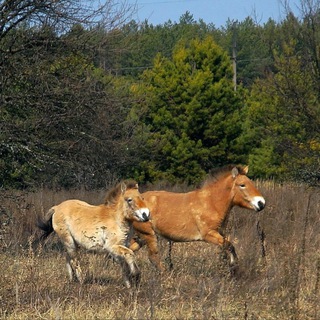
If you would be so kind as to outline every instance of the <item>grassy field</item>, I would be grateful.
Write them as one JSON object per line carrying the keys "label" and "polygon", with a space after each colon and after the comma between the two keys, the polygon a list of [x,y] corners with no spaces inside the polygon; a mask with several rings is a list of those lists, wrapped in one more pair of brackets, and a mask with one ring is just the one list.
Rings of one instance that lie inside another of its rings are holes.
{"label": "grassy field", "polygon": [[[113,261],[102,256],[82,254],[83,267],[87,272],[85,285],[68,282],[63,251],[56,236],[50,238],[46,245],[32,248],[31,242],[40,235],[35,226],[37,214],[42,214],[53,205],[66,199],[77,198],[95,204],[102,203],[105,191],[87,192],[83,190],[54,192],[46,189],[35,193],[0,193],[0,214],[0,315],[0,319],[189,319],[320,319],[320,292],[319,288],[320,274],[320,190],[309,189],[299,185],[277,185],[273,183],[262,182],[257,184],[267,201],[267,208],[259,213],[237,208],[233,208],[227,228],[227,233],[235,244],[239,259],[239,269],[235,275],[231,275],[221,256],[218,248],[205,243],[175,243],[172,251],[174,269],[160,275],[149,263],[145,247],[137,253],[137,262],[142,272],[141,285],[136,289],[125,289],[119,266]],[[161,258],[165,260],[168,250],[167,242],[160,239]]]}

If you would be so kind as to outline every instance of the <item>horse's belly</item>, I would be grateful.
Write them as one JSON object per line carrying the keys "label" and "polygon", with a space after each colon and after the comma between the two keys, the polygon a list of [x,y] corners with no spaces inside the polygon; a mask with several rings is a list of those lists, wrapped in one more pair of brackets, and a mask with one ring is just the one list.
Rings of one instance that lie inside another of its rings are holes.
{"label": "horse's belly", "polygon": [[107,232],[105,228],[98,228],[100,229],[96,229],[94,233],[89,234],[83,233],[81,241],[81,245],[86,249],[90,251],[101,252],[103,252],[110,251],[113,245],[120,243],[123,240],[122,237],[116,235],[116,233],[111,232]]}
{"label": "horse's belly", "polygon": [[90,242],[85,245],[87,250],[97,252],[103,252],[110,251],[111,246],[108,242],[108,241],[101,240],[95,241],[96,240],[91,240]]}
{"label": "horse's belly", "polygon": [[195,226],[191,226],[187,224],[183,223],[179,224],[166,224],[163,228],[162,226],[158,224],[154,226],[155,232],[160,235],[169,240],[171,240],[177,242],[182,242],[195,241],[202,240],[202,237],[197,227]]}
{"label": "horse's belly", "polygon": [[198,241],[203,240],[201,236],[195,235],[197,236],[188,235],[174,234],[170,234],[160,233],[161,236],[168,240],[170,240],[176,242],[187,242]]}

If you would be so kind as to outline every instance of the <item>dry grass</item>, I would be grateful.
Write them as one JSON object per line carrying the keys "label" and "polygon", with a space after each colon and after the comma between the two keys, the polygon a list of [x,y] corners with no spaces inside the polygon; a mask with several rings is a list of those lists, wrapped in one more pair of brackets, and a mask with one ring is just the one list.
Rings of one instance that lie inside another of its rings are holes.
{"label": "dry grass", "polygon": [[[194,243],[174,244],[173,249],[174,270],[161,275],[156,272],[148,261],[145,247],[137,255],[137,260],[142,272],[142,281],[138,289],[127,290],[123,284],[119,266],[112,261],[101,256],[83,254],[83,260],[87,275],[87,282],[83,285],[68,282],[63,251],[56,237],[51,238],[46,246],[33,249],[31,243],[39,234],[34,225],[37,214],[41,214],[54,204],[69,198],[78,198],[94,203],[101,203],[105,192],[87,192],[83,190],[71,192],[42,190],[36,193],[14,193],[1,195],[0,216],[0,263],[2,274],[0,278],[0,319],[7,319],[229,319],[318,319],[320,315],[320,294],[319,290],[320,270],[320,248],[319,190],[306,189],[302,186],[292,185],[281,186],[265,182],[258,185],[267,199],[267,208],[259,214],[237,208],[233,210],[228,226],[228,233],[233,240],[239,257],[239,269],[235,276],[231,276],[219,255],[219,249],[204,243]],[[164,260],[168,249],[166,242],[162,240],[160,246]]]}

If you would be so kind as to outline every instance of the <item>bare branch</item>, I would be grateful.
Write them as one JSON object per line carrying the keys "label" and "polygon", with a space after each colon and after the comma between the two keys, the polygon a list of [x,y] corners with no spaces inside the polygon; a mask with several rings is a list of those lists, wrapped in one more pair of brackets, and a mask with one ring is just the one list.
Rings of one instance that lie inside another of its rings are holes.
{"label": "bare branch", "polygon": [[126,1],[107,0],[102,3],[98,1],[54,0],[0,0],[0,40],[6,36],[10,31],[23,23],[33,27],[38,27],[49,26],[55,28],[56,31],[61,32],[68,30],[74,23],[79,23],[86,27],[91,27],[95,25],[99,25],[108,30],[118,27],[129,20],[136,9],[136,4],[130,4]]}

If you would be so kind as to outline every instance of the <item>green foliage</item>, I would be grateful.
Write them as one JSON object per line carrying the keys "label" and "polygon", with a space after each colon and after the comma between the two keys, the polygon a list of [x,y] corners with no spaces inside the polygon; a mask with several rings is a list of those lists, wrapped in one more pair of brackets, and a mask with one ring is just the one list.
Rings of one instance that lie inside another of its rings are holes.
{"label": "green foliage", "polygon": [[146,21],[139,25],[134,21],[132,21],[121,28],[120,40],[118,46],[123,47],[120,54],[117,55],[118,59],[114,67],[117,71],[117,74],[128,76],[138,77],[144,70],[152,67],[155,56],[159,53],[164,57],[170,59],[172,55],[172,51],[179,41],[189,41],[195,38],[203,39],[209,34],[215,32],[215,28],[202,22],[196,22],[190,13],[186,12],[180,19],[179,23],[170,21],[170,20],[162,25],[155,26]]}
{"label": "green foliage", "polygon": [[168,59],[159,54],[155,59],[153,68],[144,72],[141,83],[133,87],[133,91],[139,99],[140,103],[135,107],[138,114],[143,104],[142,121],[148,133],[145,155],[146,160],[141,164],[140,176],[152,181],[162,179],[166,179],[170,181],[186,181],[190,183],[198,182],[210,168],[234,160],[232,146],[240,131],[239,115],[241,108],[239,94],[233,90],[231,62],[226,53],[215,43],[210,36],[203,41],[196,39],[189,42],[181,43],[175,48],[172,59]]}
{"label": "green foliage", "polygon": [[235,51],[236,56],[237,74],[237,83],[241,84],[246,87],[250,87],[255,79],[258,77],[264,76],[265,71],[271,68],[273,62],[271,53],[273,41],[271,47],[269,47],[268,30],[271,25],[275,26],[274,22],[270,21],[268,26],[263,27],[254,22],[252,18],[248,17],[243,22],[233,21],[228,21],[220,34],[215,34],[215,39],[220,46],[229,53],[230,57],[232,57]]}
{"label": "green foliage", "polygon": [[296,41],[291,41],[283,45],[283,54],[275,53],[275,64],[276,72],[264,80],[256,81],[252,89],[250,98],[248,102],[247,119],[241,139],[254,151],[250,153],[249,162],[253,173],[264,178],[272,176],[279,179],[287,179],[291,178],[304,180],[308,174],[314,176],[312,184],[319,178],[319,164],[318,160],[319,152],[318,146],[320,141],[319,131],[320,123],[320,107],[318,99],[318,94],[310,68],[299,55],[295,54],[296,50]]}

